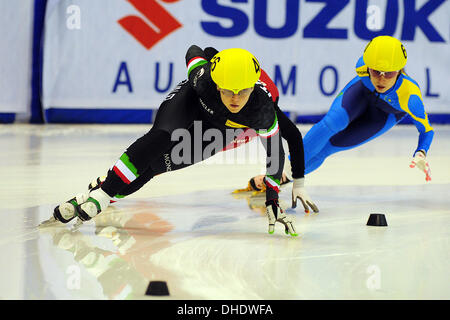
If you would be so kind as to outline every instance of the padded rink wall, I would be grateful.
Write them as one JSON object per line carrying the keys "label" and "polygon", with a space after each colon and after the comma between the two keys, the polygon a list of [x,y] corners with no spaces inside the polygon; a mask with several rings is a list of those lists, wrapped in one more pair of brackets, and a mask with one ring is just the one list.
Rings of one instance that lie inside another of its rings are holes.
{"label": "padded rink wall", "polygon": [[450,63],[449,32],[450,2],[443,0],[345,0],[341,1],[311,0],[249,0],[245,1],[187,0],[30,0],[14,1],[0,0],[0,29],[4,34],[0,51],[2,62],[0,109],[0,122],[63,123],[151,123],[159,105],[175,86],[186,77],[185,52],[190,45],[213,46],[219,50],[231,47],[243,47],[254,53],[263,67],[276,83],[280,93],[280,105],[297,123],[313,123],[318,121],[328,109],[333,99],[348,81],[356,75],[354,67],[366,44],[372,37],[383,34],[395,36],[403,42],[408,52],[407,73],[419,83],[426,110],[432,123],[450,123],[450,91],[448,87],[448,67]]}

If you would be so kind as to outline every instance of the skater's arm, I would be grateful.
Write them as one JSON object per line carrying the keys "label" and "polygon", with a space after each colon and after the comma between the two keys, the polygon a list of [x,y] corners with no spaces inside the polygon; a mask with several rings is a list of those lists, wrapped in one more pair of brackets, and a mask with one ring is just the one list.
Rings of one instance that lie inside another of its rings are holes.
{"label": "skater's arm", "polygon": [[412,119],[416,127],[419,132],[418,145],[413,155],[413,159],[411,162],[410,167],[412,168],[416,167],[425,174],[425,181],[431,181],[431,173],[430,166],[426,157],[434,136],[434,131],[429,122],[428,117],[424,109],[423,102],[419,95],[414,95],[409,98],[408,107],[408,112]]}
{"label": "skater's arm", "polygon": [[402,87],[406,88],[406,90],[398,90],[397,92],[399,99],[401,109],[408,113],[419,132],[418,144],[413,154],[413,158],[410,164],[410,168],[417,168],[421,171],[424,172],[426,181],[431,181],[431,170],[426,157],[434,136],[434,131],[430,124],[426,113],[418,84],[411,79],[404,77]]}
{"label": "skater's arm", "polygon": [[425,154],[428,152],[434,136],[434,131],[429,122],[428,117],[425,111],[423,102],[420,96],[420,92],[417,94],[411,95],[408,101],[408,109],[404,111],[406,111],[411,117],[414,124],[419,132],[418,144],[414,154],[419,150],[423,150]]}
{"label": "skater's arm", "polygon": [[280,185],[284,164],[284,152],[281,140],[281,135],[279,129],[278,120],[274,111],[273,123],[269,128],[261,130],[257,130],[258,135],[266,151],[266,172],[265,183],[267,187],[266,194],[266,200],[274,199],[278,199],[278,194],[280,190]]}
{"label": "skater's arm", "polygon": [[[266,185],[266,212],[269,222],[268,234],[273,234],[275,231],[275,223],[278,222],[284,225],[285,233],[294,236],[298,235],[295,228],[294,217],[291,215],[287,215],[280,206],[278,196],[284,163],[284,153],[281,141],[281,135],[278,128],[278,123],[265,133],[260,132],[259,136],[267,152],[267,172],[264,181]],[[275,123],[277,120],[275,117]]]}
{"label": "skater's arm", "polygon": [[280,128],[281,135],[287,142],[290,156],[291,172],[289,172],[293,179],[299,178],[303,178],[305,169],[304,156],[303,139],[300,131],[297,127],[284,113],[276,104],[275,108]]}
{"label": "skater's arm", "polygon": [[274,103],[282,138],[287,141],[289,150],[291,167],[291,172],[288,172],[289,178],[300,178],[304,177],[304,172],[305,168],[304,161],[303,138],[298,128],[284,113],[278,106],[279,92],[272,80],[264,70],[261,70],[260,82],[266,87],[269,92]]}

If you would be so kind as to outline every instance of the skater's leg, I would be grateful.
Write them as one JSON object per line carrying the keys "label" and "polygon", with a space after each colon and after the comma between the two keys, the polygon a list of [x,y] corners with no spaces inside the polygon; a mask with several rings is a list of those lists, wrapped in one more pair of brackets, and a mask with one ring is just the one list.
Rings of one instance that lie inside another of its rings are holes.
{"label": "skater's leg", "polygon": [[111,199],[117,195],[120,196],[122,191],[131,183],[150,168],[150,164],[162,156],[172,146],[171,135],[174,130],[180,128],[187,128],[190,126],[197,115],[195,94],[187,82],[183,82],[180,86],[179,90],[173,95],[171,99],[166,99],[161,105],[159,109],[153,126],[149,132],[135,141],[133,144],[128,147],[115,164],[109,171],[106,179],[100,188],[90,192],[87,201],[76,206],[76,213],[82,220],[88,220],[97,214],[109,205]]}
{"label": "skater's leg", "polygon": [[[153,162],[147,170],[123,189],[120,193],[115,195],[116,200],[129,195],[135,192],[141,188],[155,176],[168,172],[175,171],[189,166],[200,161],[202,161],[222,150],[224,145],[230,145],[230,142],[235,136],[242,137],[238,131],[227,135],[225,132],[217,130],[215,149],[211,145],[211,141],[207,140],[196,141],[195,134],[196,129],[195,126],[197,126],[198,132],[203,137],[205,132],[214,128],[209,123],[205,122],[201,123],[197,122],[187,130],[186,138],[190,141],[182,141],[189,146],[188,150],[181,151],[186,153],[186,157],[180,156],[179,153],[182,148],[175,142],[170,149],[166,151],[163,155]],[[194,144],[202,144],[198,148]],[[185,161],[179,161],[183,157]],[[97,181],[102,182],[98,177]],[[222,141],[217,141],[218,139]]]}
{"label": "skater's leg", "polygon": [[339,148],[332,145],[328,142],[319,153],[315,155],[316,156],[312,158],[308,158],[305,168],[305,174],[308,174],[312,172],[322,165],[322,164],[327,157],[334,153],[348,149],[349,148]]}

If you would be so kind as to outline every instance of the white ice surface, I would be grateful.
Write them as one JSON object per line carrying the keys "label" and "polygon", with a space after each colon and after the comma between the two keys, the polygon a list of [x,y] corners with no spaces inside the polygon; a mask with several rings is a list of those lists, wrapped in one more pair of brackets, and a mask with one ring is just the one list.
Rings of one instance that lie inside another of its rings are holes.
{"label": "white ice surface", "polygon": [[[0,299],[155,299],[144,294],[150,280],[167,281],[171,299],[450,299],[450,126],[434,126],[436,134],[428,157],[432,172],[432,181],[427,183],[420,170],[408,168],[412,153],[417,145],[418,130],[411,126],[398,126],[382,136],[356,149],[333,155],[316,171],[306,176],[308,193],[320,208],[320,213],[307,215],[299,208],[289,210],[291,185],[284,186],[279,196],[288,213],[294,214],[300,237],[294,238],[285,235],[282,227],[278,226],[274,235],[267,234],[267,220],[264,214],[264,197],[259,195],[236,198],[230,194],[235,189],[245,187],[250,177],[263,172],[264,164],[251,150],[259,150],[254,141],[236,151],[240,163],[231,164],[227,158],[220,158],[156,177],[136,193],[119,202],[77,230],[71,229],[73,223],[40,229],[35,226],[49,217],[57,204],[84,190],[92,179],[104,174],[126,147],[148,130],[148,125],[37,125],[16,124],[0,126],[0,148],[2,152],[0,174]],[[388,227],[369,227],[366,223],[370,213],[384,213],[388,223]],[[303,136],[311,126],[299,126]]]}

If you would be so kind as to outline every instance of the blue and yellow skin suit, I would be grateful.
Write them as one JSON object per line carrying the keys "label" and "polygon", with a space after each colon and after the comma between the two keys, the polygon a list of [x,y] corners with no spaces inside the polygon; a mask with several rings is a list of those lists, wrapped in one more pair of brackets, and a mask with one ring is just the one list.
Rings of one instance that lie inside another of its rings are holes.
{"label": "blue and yellow skin suit", "polygon": [[408,115],[411,117],[419,133],[418,145],[414,153],[421,149],[427,152],[431,144],[434,134],[425,111],[419,87],[415,81],[403,72],[398,77],[393,87],[384,93],[378,93],[370,80],[367,67],[361,56],[356,65],[357,76],[348,83],[335,99],[326,115],[308,131],[303,139],[305,158],[305,174],[312,172],[320,166],[326,158],[332,154],[357,147],[381,135],[390,129]]}

